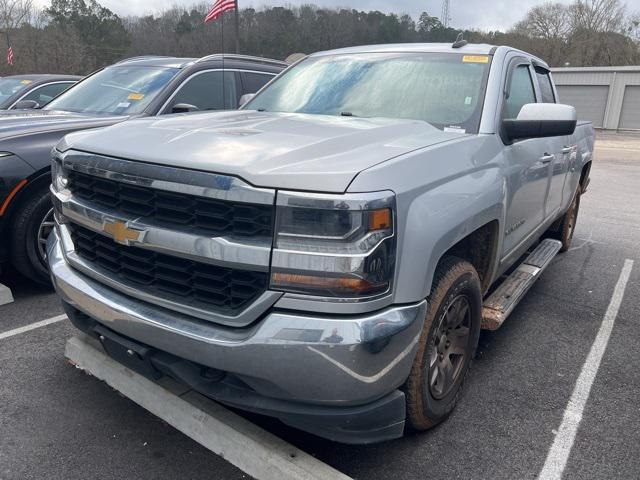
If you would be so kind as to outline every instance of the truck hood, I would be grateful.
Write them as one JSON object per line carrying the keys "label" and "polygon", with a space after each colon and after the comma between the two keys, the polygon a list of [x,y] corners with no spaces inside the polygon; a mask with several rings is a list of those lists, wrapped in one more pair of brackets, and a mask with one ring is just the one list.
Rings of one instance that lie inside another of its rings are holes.
{"label": "truck hood", "polygon": [[415,150],[461,137],[458,133],[444,132],[422,121],[377,119],[365,119],[316,115],[274,113],[250,111],[202,113],[132,120],[100,131],[84,131],[71,134],[66,137],[63,148],[158,164],[237,176],[256,186],[289,189],[330,192],[344,192],[358,173],[374,165]]}
{"label": "truck hood", "polygon": [[83,128],[92,128],[111,125],[124,120],[128,117],[122,116],[116,116],[94,115],[48,110],[8,110],[0,112],[0,140],[13,137],[58,130],[64,131],[66,130],[70,131]]}

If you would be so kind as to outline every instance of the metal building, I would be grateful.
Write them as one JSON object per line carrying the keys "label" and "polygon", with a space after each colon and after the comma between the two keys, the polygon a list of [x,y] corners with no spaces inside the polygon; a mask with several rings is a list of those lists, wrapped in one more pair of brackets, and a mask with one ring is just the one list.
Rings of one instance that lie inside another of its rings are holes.
{"label": "metal building", "polygon": [[580,119],[591,120],[595,127],[614,130],[640,130],[640,66],[631,66],[627,67],[605,67],[557,68],[552,70],[554,80],[557,85],[560,103],[575,105]]}

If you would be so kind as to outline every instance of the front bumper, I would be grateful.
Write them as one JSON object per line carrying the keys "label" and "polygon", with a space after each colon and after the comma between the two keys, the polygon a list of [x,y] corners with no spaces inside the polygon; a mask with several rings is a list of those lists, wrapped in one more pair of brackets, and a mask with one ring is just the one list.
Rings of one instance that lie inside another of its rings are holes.
{"label": "front bumper", "polygon": [[64,258],[58,237],[56,232],[49,238],[48,257],[53,282],[75,324],[86,331],[99,324],[118,334],[171,355],[173,359],[222,371],[233,383],[247,388],[230,391],[221,384],[207,389],[194,385],[193,379],[180,378],[206,394],[224,403],[276,417],[291,425],[335,440],[353,443],[366,443],[401,436],[404,424],[404,394],[398,390],[408,376],[420,336],[426,309],[426,301],[412,305],[395,307],[364,316],[342,317],[321,317],[289,312],[271,311],[253,325],[243,328],[224,327],[131,299],[83,275],[70,267]]}

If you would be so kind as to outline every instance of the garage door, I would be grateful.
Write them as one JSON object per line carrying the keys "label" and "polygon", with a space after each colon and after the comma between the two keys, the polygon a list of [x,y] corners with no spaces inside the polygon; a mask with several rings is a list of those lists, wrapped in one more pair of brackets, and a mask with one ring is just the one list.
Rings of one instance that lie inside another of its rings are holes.
{"label": "garage door", "polygon": [[621,129],[632,129],[636,130],[640,129],[640,86],[626,86],[619,127]]}
{"label": "garage door", "polygon": [[576,109],[579,120],[588,120],[593,122],[594,127],[602,127],[604,123],[604,117],[607,103],[609,88],[608,86],[565,85],[557,86],[559,97],[559,102],[565,104],[573,105]]}

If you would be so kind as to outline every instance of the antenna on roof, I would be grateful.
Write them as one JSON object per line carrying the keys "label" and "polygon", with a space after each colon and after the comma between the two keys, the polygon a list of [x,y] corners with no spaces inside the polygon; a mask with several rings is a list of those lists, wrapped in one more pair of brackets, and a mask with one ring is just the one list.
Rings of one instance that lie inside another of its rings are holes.
{"label": "antenna on roof", "polygon": [[452,48],[461,48],[467,45],[468,43],[464,38],[464,32],[460,32],[455,42],[453,43]]}

